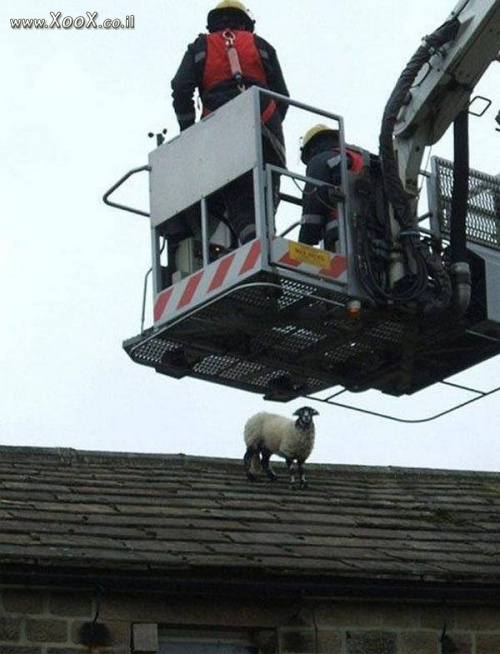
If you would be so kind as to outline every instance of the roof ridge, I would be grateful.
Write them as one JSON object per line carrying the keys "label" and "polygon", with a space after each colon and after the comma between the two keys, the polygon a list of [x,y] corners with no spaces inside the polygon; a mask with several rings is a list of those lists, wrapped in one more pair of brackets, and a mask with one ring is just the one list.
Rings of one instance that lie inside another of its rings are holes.
{"label": "roof ridge", "polygon": [[[205,464],[225,465],[230,466],[241,465],[241,459],[237,458],[195,455],[180,453],[134,452],[112,451],[84,450],[66,447],[49,447],[0,445],[0,461],[21,462],[34,459],[41,460],[57,460],[59,464],[70,466],[81,463],[91,463],[106,460],[112,460],[130,465],[144,465],[149,462],[153,465],[157,465],[159,461],[165,461],[171,465],[176,463],[181,467],[188,465]],[[423,475],[441,477],[479,477],[496,479],[500,478],[500,472],[493,471],[465,470],[400,466],[383,466],[314,462],[307,462],[308,469],[318,471],[334,471],[338,474],[354,472],[375,475],[403,476],[408,477]]]}

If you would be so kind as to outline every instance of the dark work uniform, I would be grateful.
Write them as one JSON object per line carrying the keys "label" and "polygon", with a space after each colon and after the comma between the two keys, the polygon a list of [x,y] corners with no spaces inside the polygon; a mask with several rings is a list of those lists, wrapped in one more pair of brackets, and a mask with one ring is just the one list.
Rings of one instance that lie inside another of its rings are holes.
{"label": "dark work uniform", "polygon": [[[337,207],[328,187],[319,186],[307,181],[304,189],[302,199],[302,212],[301,225],[299,233],[299,241],[306,244],[316,245],[323,239],[325,249],[335,251],[335,244],[339,237],[338,226],[338,212]],[[316,150],[313,149],[307,163],[306,176],[335,185],[341,185],[341,155],[338,149],[323,141]],[[362,167],[362,158],[360,154],[347,148],[348,168],[352,174],[360,171]]]}
{"label": "dark work uniform", "polygon": [[[231,70],[223,33],[228,26],[221,22],[219,29],[208,34],[201,34],[188,48],[172,83],[174,108],[181,131],[195,123],[194,91],[198,89],[203,108],[203,116],[207,115],[240,94],[241,90]],[[231,29],[243,76],[242,83],[245,88],[257,85],[285,96],[289,95],[275,50],[267,41],[247,30]],[[228,221],[242,244],[255,237],[255,225],[252,171],[224,187],[223,195]],[[282,124],[288,105],[263,97],[261,115],[264,128],[263,148],[265,161],[285,167],[284,142]],[[266,139],[266,130],[271,133]]]}

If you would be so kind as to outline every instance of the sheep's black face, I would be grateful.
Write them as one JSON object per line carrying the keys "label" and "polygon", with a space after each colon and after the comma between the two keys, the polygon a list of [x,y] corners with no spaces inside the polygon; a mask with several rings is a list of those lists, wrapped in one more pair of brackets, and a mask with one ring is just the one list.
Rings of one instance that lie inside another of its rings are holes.
{"label": "sheep's black face", "polygon": [[313,417],[320,414],[314,408],[308,407],[302,407],[293,413],[298,416],[298,421],[301,425],[306,426],[310,425],[313,421]]}

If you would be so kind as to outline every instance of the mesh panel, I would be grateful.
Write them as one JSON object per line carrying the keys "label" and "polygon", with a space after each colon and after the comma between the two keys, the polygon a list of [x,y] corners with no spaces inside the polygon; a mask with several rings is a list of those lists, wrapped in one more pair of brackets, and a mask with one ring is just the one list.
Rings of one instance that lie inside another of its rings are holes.
{"label": "mesh panel", "polygon": [[379,342],[384,342],[390,344],[402,344],[406,331],[405,325],[400,322],[395,321],[383,320],[378,323],[374,326],[366,330],[366,336],[368,339],[373,338],[374,341]]}
{"label": "mesh panel", "polygon": [[298,328],[293,325],[286,325],[281,327],[274,327],[268,332],[265,335],[261,342],[262,346],[272,348],[279,355],[280,353],[288,357],[292,356],[309,347],[318,343],[322,338],[322,336],[313,331],[302,328]]}
{"label": "mesh panel", "polygon": [[133,346],[131,353],[136,359],[140,359],[145,363],[149,363],[153,365],[162,363],[166,354],[171,354],[177,352],[181,352],[182,348],[178,344],[168,341],[156,338],[155,338]]}
{"label": "mesh panel", "polygon": [[357,358],[366,353],[371,353],[374,347],[363,342],[359,342],[353,340],[353,341],[339,345],[332,349],[325,351],[324,355],[331,366],[334,363],[343,363]]}
{"label": "mesh panel", "polygon": [[[466,232],[468,240],[500,250],[500,178],[472,170],[469,177],[469,192],[468,209],[466,221]],[[430,209],[437,214],[442,234],[449,237],[450,231],[451,202],[453,186],[453,163],[439,158],[433,158],[433,176],[430,184],[435,184],[434,191],[430,193],[430,200],[434,199],[437,206]]]}
{"label": "mesh panel", "polygon": [[242,361],[235,356],[208,356],[201,362],[195,365],[192,369],[197,373],[203,375],[217,376],[218,378],[238,380],[245,379],[263,371],[265,366],[249,362]]}
{"label": "mesh panel", "polygon": [[[284,387],[293,388],[293,381],[288,371],[274,366],[244,361],[232,356],[214,355],[207,357],[202,361],[193,366],[193,371],[198,375],[222,383],[226,380],[232,382],[236,385],[241,385],[258,389],[263,393]],[[324,389],[330,385],[323,380],[312,377],[307,377],[300,383],[300,389],[312,392]]]}
{"label": "mesh panel", "polygon": [[[304,299],[310,297],[310,307],[316,300],[310,296],[318,296],[319,289],[316,287],[311,285],[288,279],[283,279],[281,284],[283,292],[279,302],[281,308],[285,309],[298,303],[304,303]],[[346,296],[339,292],[337,293],[329,291],[328,298],[333,301],[343,304],[346,302]],[[321,304],[320,300],[317,304]]]}

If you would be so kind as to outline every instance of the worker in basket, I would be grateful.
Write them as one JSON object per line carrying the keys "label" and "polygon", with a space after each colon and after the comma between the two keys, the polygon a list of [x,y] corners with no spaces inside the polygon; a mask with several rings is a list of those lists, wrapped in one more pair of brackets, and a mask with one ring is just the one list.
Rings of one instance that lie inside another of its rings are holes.
{"label": "worker in basket", "polygon": [[[254,84],[285,96],[289,95],[275,49],[267,41],[253,33],[255,22],[243,4],[237,0],[224,0],[208,13],[207,22],[208,34],[202,34],[189,45],[171,85],[174,108],[181,131],[186,129],[195,123],[195,112],[194,93],[197,88],[202,104],[202,115],[206,116]],[[242,245],[255,237],[255,224],[252,170],[226,186],[221,192],[227,221]],[[285,167],[286,163],[282,123],[288,108],[287,104],[262,96],[261,112],[264,158],[265,162]]]}
{"label": "worker in basket", "polygon": [[[339,236],[338,214],[337,203],[331,187],[314,184],[313,182],[306,182],[302,197],[302,214],[299,241],[306,244],[315,245],[322,241],[326,250],[335,251]],[[306,166],[306,176],[336,186],[341,185],[341,157],[339,145],[339,131],[322,124],[318,124],[310,128],[305,134],[302,140],[301,151],[301,160]],[[363,168],[363,159],[360,153],[347,147],[346,152],[348,169],[351,174],[359,174]]]}

